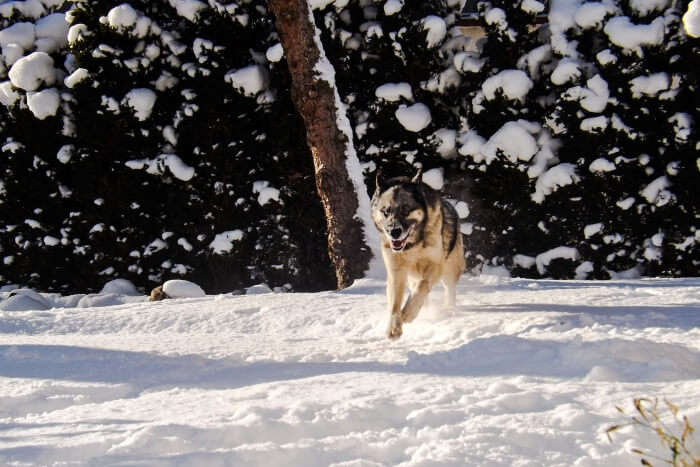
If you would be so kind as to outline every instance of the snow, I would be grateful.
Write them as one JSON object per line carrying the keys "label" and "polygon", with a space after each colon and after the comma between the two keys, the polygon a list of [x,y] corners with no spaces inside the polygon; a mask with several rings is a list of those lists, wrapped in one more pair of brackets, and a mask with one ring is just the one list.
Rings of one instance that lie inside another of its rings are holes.
{"label": "snow", "polygon": [[569,163],[562,163],[552,167],[538,177],[535,187],[535,191],[531,196],[532,200],[538,204],[543,202],[545,197],[558,189],[558,188],[578,182],[579,178],[576,174],[576,165]]}
{"label": "snow", "polygon": [[630,6],[638,12],[641,16],[645,16],[655,11],[662,11],[669,6],[670,0],[630,0]]}
{"label": "snow", "polygon": [[140,295],[133,283],[125,279],[115,279],[106,283],[101,290],[99,294],[114,294],[131,296],[135,296]]}
{"label": "snow", "polygon": [[280,193],[279,189],[272,187],[268,181],[257,181],[253,183],[253,193],[258,194],[258,202],[262,207],[269,202],[274,200],[275,201],[280,202]]}
{"label": "snow", "polygon": [[[530,161],[537,151],[537,142],[530,132],[527,124],[521,121],[506,122],[496,133],[494,133],[479,151],[488,165],[497,157],[500,151],[510,161],[514,163],[518,161]],[[480,162],[480,157],[475,157],[476,162]]]}
{"label": "snow", "polygon": [[634,24],[627,16],[618,16],[609,20],[605,26],[604,31],[612,43],[624,49],[635,49],[642,46],[648,45],[653,46],[662,44],[664,39],[664,31],[665,25],[663,17],[659,17],[649,24]]}
{"label": "snow", "polygon": [[66,46],[68,42],[67,35],[69,27],[64,13],[53,13],[40,19],[35,23],[36,41],[37,49],[49,53],[62,49]]}
{"label": "snow", "polygon": [[482,85],[482,91],[487,99],[492,100],[496,97],[498,91],[502,92],[505,97],[510,100],[523,100],[534,84],[527,74],[521,70],[503,70],[497,74],[486,79]]}
{"label": "snow", "polygon": [[594,160],[589,166],[589,170],[594,173],[611,172],[616,169],[616,165],[612,162],[605,158],[600,157]]}
{"label": "snow", "polygon": [[700,0],[692,0],[688,6],[688,10],[683,16],[682,20],[687,34],[693,37],[700,37]]}
{"label": "snow", "polygon": [[543,12],[545,9],[545,5],[537,0],[523,0],[521,5],[521,9],[526,12],[533,14],[537,14]]}
{"label": "snow", "polygon": [[128,92],[122,101],[123,105],[130,107],[134,110],[135,117],[140,121],[145,121],[150,117],[157,98],[156,94],[153,90],[146,88],[135,88]]}
{"label": "snow", "polygon": [[51,85],[56,81],[56,72],[53,59],[46,52],[34,52],[21,58],[14,63],[9,71],[8,75],[13,85],[18,88],[28,91],[36,91],[42,84]]}
{"label": "snow", "polygon": [[588,239],[593,236],[600,233],[603,229],[603,224],[601,223],[597,223],[593,224],[585,225],[584,230],[584,235],[586,239]]}
{"label": "snow", "polygon": [[436,151],[444,158],[452,158],[456,153],[456,144],[457,134],[456,130],[452,130],[447,128],[441,128],[431,135],[433,139],[437,144]]}
{"label": "snow", "polygon": [[269,83],[269,74],[267,69],[260,65],[250,65],[237,70],[228,72],[224,78],[226,82],[230,83],[236,89],[240,91],[246,96],[253,97],[267,88]]}
{"label": "snow", "polygon": [[580,256],[578,250],[572,247],[560,246],[537,255],[535,261],[538,271],[542,276],[547,272],[547,268],[553,259],[567,259],[573,261],[578,260]]}
{"label": "snow", "polygon": [[110,27],[119,31],[127,30],[133,27],[137,22],[139,15],[137,11],[128,3],[125,3],[112,8],[107,15],[107,23]]}
{"label": "snow", "polygon": [[190,180],[195,176],[196,172],[194,168],[188,165],[178,156],[174,154],[162,154],[152,159],[129,160],[124,164],[130,168],[136,170],[146,169],[147,173],[154,175],[161,175],[165,173],[165,168],[169,169],[170,173],[178,179],[186,182]]}
{"label": "snow", "polygon": [[375,96],[380,99],[390,102],[396,102],[403,98],[410,101],[413,101],[413,93],[410,84],[405,82],[399,83],[387,83],[380,86],[375,90]]}
{"label": "snow", "polygon": [[432,188],[439,191],[443,188],[444,182],[444,168],[435,168],[427,171],[422,174],[422,181]]}
{"label": "snow", "polygon": [[663,72],[659,72],[646,76],[639,76],[630,80],[630,87],[632,91],[633,97],[638,98],[643,95],[650,96],[656,96],[660,92],[669,88],[670,84],[670,79],[667,73]]}
{"label": "snow", "polygon": [[427,32],[426,39],[427,47],[430,48],[436,47],[442,43],[446,36],[447,32],[447,25],[443,18],[433,15],[429,15],[421,20],[420,22],[422,26]]}
{"label": "snow", "polygon": [[608,117],[604,116],[599,116],[583,119],[580,123],[580,129],[584,131],[595,133],[596,132],[602,132],[608,126],[609,122]]}
{"label": "snow", "polygon": [[478,73],[483,67],[485,63],[485,60],[474,56],[472,52],[461,52],[454,55],[453,61],[455,69],[462,73]]}
{"label": "snow", "polygon": [[284,51],[282,45],[278,43],[266,49],[266,57],[269,62],[275,63],[281,61],[284,56]]}
{"label": "snow", "polygon": [[208,5],[200,1],[196,0],[168,0],[168,2],[171,6],[175,8],[178,14],[179,15],[193,22],[196,21],[200,11],[208,7]]}
{"label": "snow", "polygon": [[67,87],[71,89],[84,80],[89,77],[89,73],[87,69],[83,68],[78,68],[74,71],[64,79],[64,83]]}
{"label": "snow", "polygon": [[0,45],[3,49],[11,44],[15,44],[19,46],[24,50],[28,50],[32,48],[36,37],[34,24],[26,22],[18,22],[0,31]]}
{"label": "snow", "polygon": [[5,81],[0,84],[0,103],[8,107],[15,104],[20,97],[19,93],[13,89],[11,81]]}
{"label": "snow", "polygon": [[[3,432],[0,442],[0,461],[5,465],[303,465],[307,466],[462,465],[632,466],[640,463],[630,444],[661,452],[652,434],[632,428],[618,432],[610,444],[604,433],[609,426],[627,421],[614,406],[630,411],[633,397],[668,398],[697,426],[700,422],[700,318],[698,304],[699,279],[586,281],[537,281],[484,276],[461,279],[457,306],[449,313],[432,304],[441,298],[439,289],[429,297],[431,302],[396,344],[384,338],[384,283],[364,280],[346,291],[305,294],[220,295],[147,302],[144,297],[109,295],[58,297],[49,294],[24,299],[29,308],[0,312],[0,410]],[[77,301],[105,303],[129,299],[112,307],[77,307]]]}
{"label": "snow", "polygon": [[608,84],[600,75],[595,75],[586,82],[587,87],[577,86],[568,89],[563,97],[568,100],[578,100],[582,108],[593,113],[599,113],[603,111],[607,105],[608,99],[610,95],[609,91]]}
{"label": "snow", "polygon": [[390,16],[400,12],[404,5],[404,0],[387,0],[384,4],[383,8],[386,16]]}
{"label": "snow", "polygon": [[413,132],[419,132],[427,127],[431,123],[432,119],[429,108],[424,103],[417,103],[409,106],[403,104],[395,111],[395,115],[400,124],[407,130]]}
{"label": "snow", "polygon": [[558,85],[562,85],[568,82],[577,80],[581,75],[580,64],[578,61],[568,58],[562,58],[557,65],[550,77],[553,84]]}
{"label": "snow", "polygon": [[60,94],[56,88],[50,88],[37,92],[27,92],[27,106],[32,113],[37,119],[42,120],[50,116],[55,116],[60,104]]}
{"label": "snow", "polygon": [[233,242],[241,240],[243,237],[243,231],[238,229],[230,231],[227,231],[216,234],[214,240],[209,244],[209,248],[216,254],[223,254],[231,252],[234,246]]}
{"label": "snow", "polygon": [[199,285],[190,281],[179,279],[167,280],[162,286],[162,289],[169,298],[191,298],[204,297],[205,293]]}
{"label": "snow", "polygon": [[657,178],[647,185],[640,193],[649,203],[654,204],[658,206],[662,206],[668,203],[672,199],[674,195],[665,189],[671,186],[669,179],[665,175]]}
{"label": "snow", "polygon": [[585,2],[576,9],[574,17],[576,24],[582,28],[587,29],[593,28],[601,25],[606,17],[607,16],[615,12],[615,8],[613,5],[601,2]]}

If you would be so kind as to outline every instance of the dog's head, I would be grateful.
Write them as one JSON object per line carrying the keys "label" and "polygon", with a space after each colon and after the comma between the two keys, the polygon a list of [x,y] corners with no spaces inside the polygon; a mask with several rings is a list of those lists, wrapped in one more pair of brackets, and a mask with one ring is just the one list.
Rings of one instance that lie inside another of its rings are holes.
{"label": "dog's head", "polygon": [[423,228],[427,214],[427,207],[424,192],[424,185],[420,180],[421,174],[420,170],[412,180],[407,177],[398,177],[383,181],[377,175],[377,187],[372,200],[372,218],[377,228],[385,237],[386,241],[394,252],[399,252],[421,241]]}

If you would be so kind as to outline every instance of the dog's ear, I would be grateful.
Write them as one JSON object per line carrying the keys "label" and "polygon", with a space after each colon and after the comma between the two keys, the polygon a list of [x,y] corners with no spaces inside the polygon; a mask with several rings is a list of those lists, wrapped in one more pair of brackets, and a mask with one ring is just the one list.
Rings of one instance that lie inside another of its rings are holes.
{"label": "dog's ear", "polygon": [[422,168],[419,168],[417,172],[411,180],[411,182],[416,183],[421,183],[422,181],[422,175],[423,173]]}
{"label": "dog's ear", "polygon": [[373,199],[378,198],[383,191],[385,187],[382,178],[382,173],[380,168],[377,168],[375,172],[375,188],[373,196]]}

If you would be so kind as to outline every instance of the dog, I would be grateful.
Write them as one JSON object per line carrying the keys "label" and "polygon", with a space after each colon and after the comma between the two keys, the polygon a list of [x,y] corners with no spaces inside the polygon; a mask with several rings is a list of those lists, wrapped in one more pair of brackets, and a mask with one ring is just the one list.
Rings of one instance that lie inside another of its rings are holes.
{"label": "dog", "polygon": [[[387,337],[392,340],[401,337],[403,323],[409,323],[416,318],[430,291],[438,280],[442,281],[445,291],[445,306],[454,307],[456,299],[456,285],[465,268],[464,250],[457,212],[449,202],[441,198],[438,192],[421,181],[422,170],[413,177],[396,177],[382,182],[379,172],[376,178],[377,187],[371,201],[371,214],[374,224],[380,233],[383,259],[387,270],[387,296],[389,315]],[[404,304],[403,299],[407,283],[409,287],[409,296]]]}

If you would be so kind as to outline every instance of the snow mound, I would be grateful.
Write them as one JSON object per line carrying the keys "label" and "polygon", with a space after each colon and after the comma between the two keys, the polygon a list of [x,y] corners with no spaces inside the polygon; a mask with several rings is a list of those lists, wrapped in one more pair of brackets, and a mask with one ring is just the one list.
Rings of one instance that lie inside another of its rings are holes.
{"label": "snow mound", "polygon": [[171,298],[191,298],[202,297],[206,295],[202,288],[198,285],[192,282],[180,279],[167,280],[162,286],[162,290]]}
{"label": "snow mound", "polygon": [[131,295],[132,296],[142,295],[136,288],[134,284],[130,281],[125,279],[115,279],[106,283],[99,293],[104,294]]}

